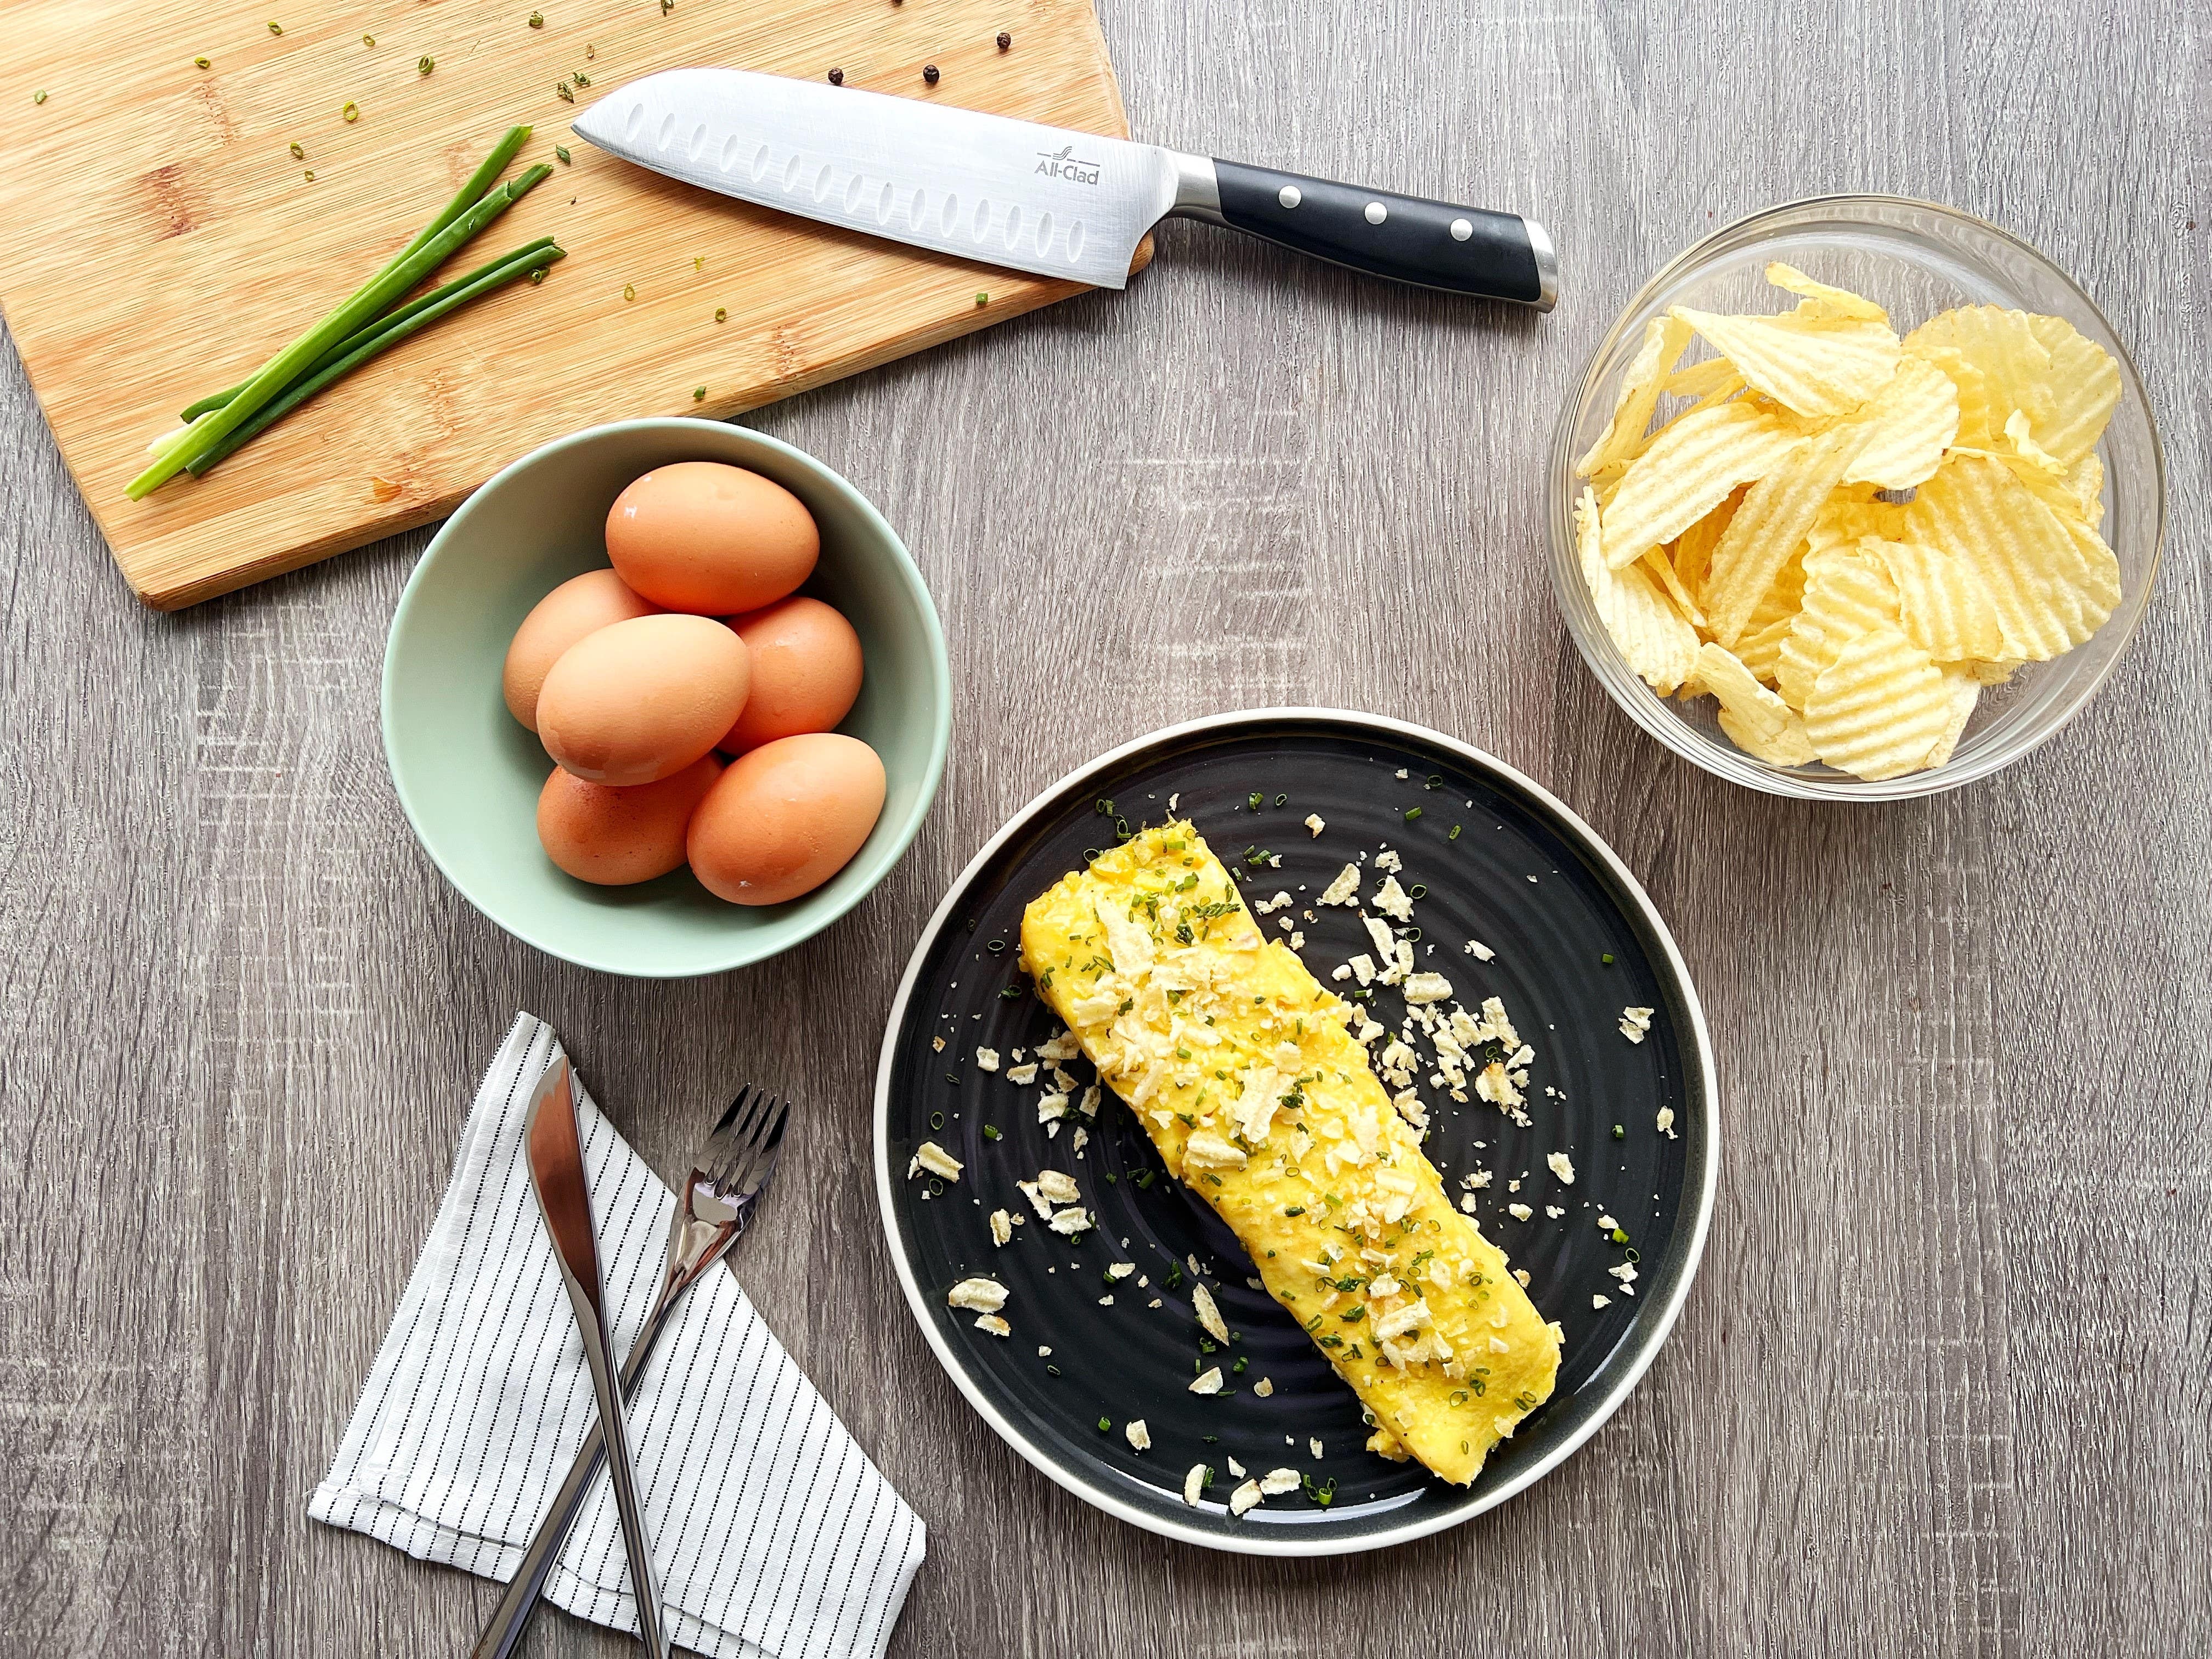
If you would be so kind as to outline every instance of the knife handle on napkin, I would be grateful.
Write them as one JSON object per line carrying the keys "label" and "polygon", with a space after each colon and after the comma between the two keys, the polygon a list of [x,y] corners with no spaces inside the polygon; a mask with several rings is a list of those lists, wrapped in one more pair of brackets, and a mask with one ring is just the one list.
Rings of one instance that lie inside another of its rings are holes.
{"label": "knife handle on napkin", "polygon": [[1511,301],[1548,312],[1557,301],[1558,270],[1555,250],[1540,224],[1513,215],[1448,204],[1216,159],[1211,164],[1216,186],[1214,201],[1195,201],[1186,178],[1175,211],[1182,216],[1206,219],[1319,258],[1389,279],[1475,296]]}

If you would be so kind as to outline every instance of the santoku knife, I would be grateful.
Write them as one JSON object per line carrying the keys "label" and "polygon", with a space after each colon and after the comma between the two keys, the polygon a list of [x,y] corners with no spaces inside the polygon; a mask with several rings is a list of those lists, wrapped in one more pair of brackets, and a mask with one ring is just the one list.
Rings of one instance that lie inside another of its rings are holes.
{"label": "santoku knife", "polygon": [[984,263],[1110,288],[1124,288],[1137,246],[1158,219],[1170,215],[1206,220],[1380,277],[1551,309],[1557,298],[1557,257],[1540,224],[1518,216],[1284,173],[911,99],[726,68],[658,72],[610,92],[574,124],[575,132],[611,153],[669,176],[757,204]]}

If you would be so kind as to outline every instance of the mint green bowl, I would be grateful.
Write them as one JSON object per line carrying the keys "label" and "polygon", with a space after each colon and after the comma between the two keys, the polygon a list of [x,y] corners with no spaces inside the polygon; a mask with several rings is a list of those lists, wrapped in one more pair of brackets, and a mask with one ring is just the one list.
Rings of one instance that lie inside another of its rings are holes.
{"label": "mint green bowl", "polygon": [[[836,472],[786,443],[741,427],[690,418],[645,418],[592,428],[546,445],[501,471],[456,511],[429,544],[401,595],[386,644],[381,714],[387,759],[402,806],[424,848],[462,896],[515,938],[581,967],[642,977],[680,978],[740,968],[770,957],[827,927],[872,890],[910,845],[937,790],[948,749],[951,697],[946,652],[933,604],[902,542],[873,507]],[[742,465],[780,483],[803,500],[822,530],[821,562],[802,592],[823,599],[849,618],[864,646],[865,677],[859,699],[840,729],[870,744],[885,764],[888,792],[881,817],[855,859],[822,888],[784,905],[756,908],[730,905],[709,895],[686,870],[631,888],[601,888],[568,878],[546,858],[535,835],[536,802],[551,766],[537,738],[507,713],[500,680],[509,639],[532,607],[558,582],[606,563],[603,531],[608,509],[627,483],[658,465],[708,459]]]}

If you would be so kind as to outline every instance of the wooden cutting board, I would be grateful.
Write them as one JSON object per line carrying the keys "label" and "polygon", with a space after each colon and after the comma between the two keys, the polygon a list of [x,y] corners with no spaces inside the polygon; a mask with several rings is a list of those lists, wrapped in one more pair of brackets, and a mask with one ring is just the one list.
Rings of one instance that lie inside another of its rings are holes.
{"label": "wooden cutting board", "polygon": [[[915,252],[703,192],[618,161],[572,136],[568,124],[607,88],[663,68],[714,64],[812,78],[840,67],[848,85],[1125,136],[1122,104],[1090,0],[428,0],[414,5],[301,0],[78,0],[9,9],[8,65],[0,99],[0,305],[59,446],[128,580],[148,605],[173,610],[442,516],[496,469],[550,438],[600,421],[658,414],[732,415],[1080,292],[1078,286]],[[568,253],[542,286],[509,289],[419,334],[291,416],[202,481],[182,477],[136,504],[123,491],[185,403],[242,379],[352,291],[421,228],[512,124],[537,129],[514,168],[545,161],[556,173],[447,264],[449,277],[538,236],[555,235]]]}

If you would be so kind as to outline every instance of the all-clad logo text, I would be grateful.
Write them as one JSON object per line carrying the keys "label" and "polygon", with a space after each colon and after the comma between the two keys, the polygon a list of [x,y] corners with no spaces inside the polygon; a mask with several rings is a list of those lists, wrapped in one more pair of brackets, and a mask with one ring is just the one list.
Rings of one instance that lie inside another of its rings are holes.
{"label": "all-clad logo text", "polygon": [[1072,144],[1055,154],[1040,153],[1040,162],[1035,172],[1039,174],[1089,185],[1096,185],[1099,183],[1101,163],[1072,158]]}

